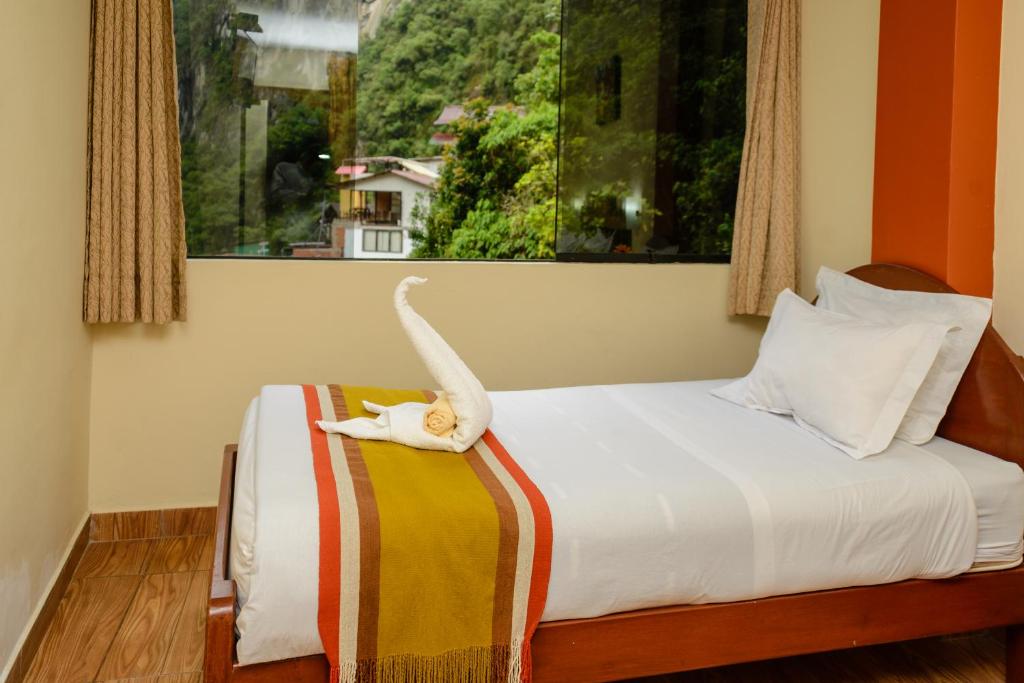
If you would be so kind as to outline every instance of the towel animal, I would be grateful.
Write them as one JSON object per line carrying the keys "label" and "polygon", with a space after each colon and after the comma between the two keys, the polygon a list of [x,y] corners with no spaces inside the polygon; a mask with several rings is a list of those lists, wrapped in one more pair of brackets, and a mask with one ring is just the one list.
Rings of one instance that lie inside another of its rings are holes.
{"label": "towel animal", "polygon": [[492,418],[492,405],[482,385],[462,360],[435,330],[407,302],[408,287],[428,282],[425,278],[407,277],[397,286],[394,295],[394,305],[403,328],[431,375],[443,390],[433,404],[410,402],[388,407],[364,401],[364,409],[378,416],[374,419],[363,417],[338,422],[318,421],[317,425],[325,432],[340,433],[358,439],[388,440],[423,449],[463,452],[473,446],[486,430]]}

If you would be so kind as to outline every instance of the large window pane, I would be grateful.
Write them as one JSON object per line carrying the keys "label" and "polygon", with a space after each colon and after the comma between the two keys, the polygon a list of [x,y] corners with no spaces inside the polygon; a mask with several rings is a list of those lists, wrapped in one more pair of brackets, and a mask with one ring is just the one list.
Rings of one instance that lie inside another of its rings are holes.
{"label": "large window pane", "polygon": [[[401,256],[407,239],[414,258],[551,259],[560,254],[590,253],[598,258],[621,258],[645,251],[716,258],[728,251],[743,118],[744,0],[663,1],[548,0],[173,0],[179,72],[183,184],[189,252],[191,256],[353,257],[371,243],[355,244],[371,233],[373,250]],[[388,226],[381,239],[364,227]]]}
{"label": "large window pane", "polygon": [[746,0],[566,0],[564,7],[562,67],[563,84],[559,188],[558,253],[564,258],[706,260],[727,257],[731,246],[732,225],[745,121]]}

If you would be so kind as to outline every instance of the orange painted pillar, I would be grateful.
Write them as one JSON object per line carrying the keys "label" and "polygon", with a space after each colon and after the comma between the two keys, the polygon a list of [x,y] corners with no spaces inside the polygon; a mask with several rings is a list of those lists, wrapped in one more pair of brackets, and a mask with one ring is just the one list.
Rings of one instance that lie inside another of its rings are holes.
{"label": "orange painted pillar", "polygon": [[872,261],[906,264],[934,275],[964,293],[991,297],[993,270],[995,165],[1002,0],[882,0],[879,51],[872,251]]}

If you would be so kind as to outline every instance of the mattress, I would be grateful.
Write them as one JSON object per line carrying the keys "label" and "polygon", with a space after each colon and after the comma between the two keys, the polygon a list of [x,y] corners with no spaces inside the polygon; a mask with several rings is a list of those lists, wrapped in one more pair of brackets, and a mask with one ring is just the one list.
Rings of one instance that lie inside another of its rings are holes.
{"label": "mattress", "polygon": [[[791,418],[745,409],[709,395],[723,381],[585,387],[490,393],[495,410],[491,429],[545,496],[552,516],[552,567],[543,621],[582,618],[647,607],[729,601],[915,578],[942,578],[977,569],[1007,568],[1020,562],[1024,535],[1024,474],[1018,466],[938,437],[922,447],[896,441],[886,452],[858,462],[797,426]],[[316,622],[318,515],[304,404],[299,386],[269,386],[249,405],[240,440],[232,534],[231,571],[238,584],[238,659],[243,665],[322,652]]]}

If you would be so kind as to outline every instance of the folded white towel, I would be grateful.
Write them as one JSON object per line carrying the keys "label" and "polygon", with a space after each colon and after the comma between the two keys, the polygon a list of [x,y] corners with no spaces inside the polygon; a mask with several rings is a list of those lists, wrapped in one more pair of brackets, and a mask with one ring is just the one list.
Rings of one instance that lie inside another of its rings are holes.
{"label": "folded white towel", "polygon": [[340,422],[317,421],[318,426],[326,432],[339,433],[362,439],[388,440],[423,449],[463,452],[475,444],[487,429],[492,418],[492,405],[482,385],[462,360],[435,330],[407,302],[407,293],[410,285],[426,283],[426,278],[406,277],[397,287],[394,294],[394,303],[401,323],[414,347],[421,357],[434,380],[441,386],[456,417],[455,431],[449,436],[436,436],[426,431],[424,417],[431,404],[423,403],[405,403],[387,407],[364,401],[364,409],[379,415],[376,419],[356,418]]}

